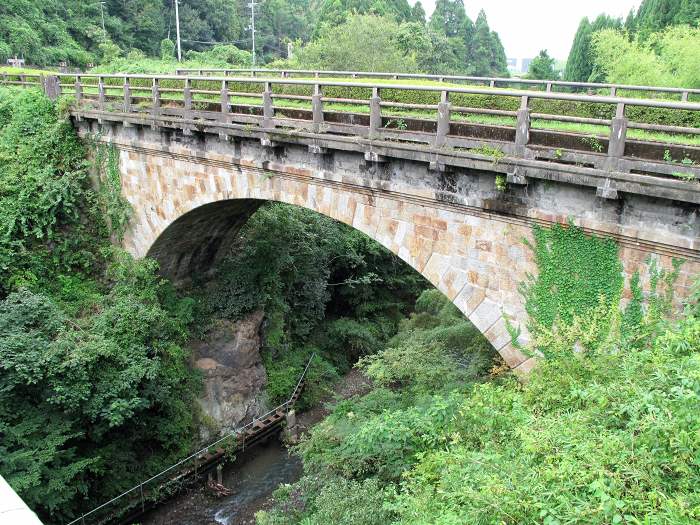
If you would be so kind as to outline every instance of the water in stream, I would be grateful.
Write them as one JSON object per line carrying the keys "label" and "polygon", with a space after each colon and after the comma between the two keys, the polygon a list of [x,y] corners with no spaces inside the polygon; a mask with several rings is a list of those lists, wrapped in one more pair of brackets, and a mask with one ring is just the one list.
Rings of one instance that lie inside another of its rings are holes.
{"label": "water in stream", "polygon": [[233,495],[216,500],[199,490],[193,493],[179,497],[152,512],[141,522],[145,525],[244,525],[254,523],[254,513],[261,508],[275,489],[281,484],[294,482],[301,476],[302,466],[300,459],[288,454],[287,450],[278,439],[273,439],[266,445],[260,445],[246,453],[243,457],[224,469],[223,484],[233,490]]}

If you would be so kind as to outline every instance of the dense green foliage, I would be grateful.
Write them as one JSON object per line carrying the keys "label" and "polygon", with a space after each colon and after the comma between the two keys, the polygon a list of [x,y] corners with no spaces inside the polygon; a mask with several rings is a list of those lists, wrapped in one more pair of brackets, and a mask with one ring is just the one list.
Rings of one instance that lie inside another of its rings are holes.
{"label": "dense green foliage", "polygon": [[[256,48],[258,65],[287,57],[287,43],[294,43],[294,57],[285,67],[385,70],[507,75],[505,54],[498,35],[490,30],[483,10],[474,23],[466,16],[462,0],[440,0],[429,23],[420,2],[411,7],[406,0],[267,0],[256,7]],[[34,65],[55,66],[62,62],[81,67],[94,63],[109,64],[112,70],[131,70],[130,64],[146,57],[164,59],[165,64],[147,63],[146,69],[165,72],[175,55],[173,42],[175,35],[173,2],[169,0],[108,0],[103,4],[89,0],[76,0],[68,6],[59,1],[13,0],[0,6],[0,61],[18,54]],[[206,65],[212,67],[249,66],[252,62],[252,39],[248,28],[250,8],[245,0],[179,0],[183,56],[191,67]]]}
{"label": "dense green foliage", "polygon": [[526,308],[531,324],[529,328],[532,333],[553,328],[556,322],[570,325],[575,317],[588,318],[598,307],[608,312],[618,307],[623,287],[622,265],[618,257],[618,248],[615,242],[609,239],[588,236],[580,229],[572,225],[564,226],[556,225],[551,228],[534,227],[534,242],[531,246],[539,270],[537,277],[532,276],[521,288],[526,301]]}
{"label": "dense green foliage", "polygon": [[582,82],[607,82],[646,85],[699,87],[697,75],[697,58],[700,54],[700,44],[697,27],[700,22],[700,0],[643,0],[637,11],[632,10],[623,24],[621,20],[602,14],[592,23],[586,18],[582,19],[573,41],[564,76],[566,80]]}
{"label": "dense green foliage", "polygon": [[[297,483],[279,489],[273,509],[256,516],[260,525],[320,524],[327,516],[353,515],[353,525],[414,524],[569,523],[696,523],[700,517],[700,472],[697,467],[700,399],[700,287],[689,302],[682,320],[665,321],[673,272],[654,283],[644,296],[633,291],[633,320],[620,332],[621,310],[605,296],[598,306],[583,305],[580,314],[558,323],[551,340],[535,339],[535,350],[544,342],[550,351],[525,384],[505,374],[485,383],[472,371],[455,378],[459,360],[434,332],[452,328],[447,305],[439,309],[436,292],[424,292],[416,306],[416,312],[381,353],[363,359],[359,365],[375,382],[375,389],[367,395],[338,403],[329,417],[316,427],[297,449],[304,461],[306,475]],[[621,280],[615,245],[605,240],[588,238],[575,228],[561,228],[538,232],[533,246],[544,281],[558,284],[547,288],[556,302],[564,305],[567,294],[578,293],[585,297],[610,288],[616,294]],[[372,504],[374,513],[346,506],[349,488]],[[605,268],[593,271],[594,284],[585,283],[583,262],[590,255]],[[465,357],[475,342],[456,339]],[[586,337],[601,342],[596,346],[574,344]],[[474,370],[485,372],[483,364]]]}
{"label": "dense green foliage", "polygon": [[264,358],[268,375],[268,393],[272,403],[287,399],[310,354],[315,351],[319,357],[314,362],[301,406],[318,398],[330,379],[347,370],[360,356],[375,352],[396,332],[399,322],[410,309],[416,296],[427,284],[421,276],[367,236],[345,225],[313,212],[284,204],[268,204],[257,211],[242,229],[228,256],[220,263],[215,277],[207,284],[201,283],[203,294],[200,311],[202,327],[211,319],[239,319],[251,311],[264,310],[266,318]]}
{"label": "dense green foliage", "polygon": [[77,138],[70,124],[44,96],[35,91],[11,92],[2,88],[0,92],[0,297],[19,285],[36,284],[42,279],[47,287],[58,272],[89,270],[100,258],[99,252],[100,244],[93,242],[96,237],[106,238],[106,223],[101,217],[100,196],[90,188],[85,148]]}
{"label": "dense green foliage", "polygon": [[184,349],[192,301],[177,299],[170,287],[157,276],[155,261],[134,261],[127,255],[109,248],[110,235],[118,237],[123,228],[128,208],[121,199],[116,159],[112,151],[97,150],[93,175],[102,177],[99,191],[89,183],[87,150],[57,108],[37,92],[3,90],[0,96],[0,263],[0,472],[48,524],[58,522],[126,488],[189,450],[193,436],[196,378],[187,365],[188,356]]}
{"label": "dense green foliage", "polygon": [[559,73],[555,68],[555,59],[549,56],[547,50],[541,50],[537,57],[534,58],[530,64],[526,77],[531,79],[548,80],[555,80],[559,79]]}
{"label": "dense green foliage", "polygon": [[607,30],[596,33],[592,39],[591,53],[595,62],[593,79],[606,79],[611,82],[626,84],[657,85],[694,88],[700,87],[700,28],[692,29],[687,26],[674,26],[650,37],[643,43],[638,39],[631,42],[621,31]]}
{"label": "dense green foliage", "polygon": [[591,40],[594,32],[609,28],[614,28],[619,29],[622,24],[620,20],[601,14],[592,23],[586,18],[582,19],[574,38],[571,50],[568,58],[564,76],[565,80],[579,82],[588,82],[593,72],[594,64],[591,52]]}
{"label": "dense green foliage", "polygon": [[625,22],[625,29],[632,34],[638,34],[640,40],[644,41],[652,35],[674,25],[685,25],[696,26],[700,20],[700,1],[696,0],[642,0],[637,12],[631,11]]}

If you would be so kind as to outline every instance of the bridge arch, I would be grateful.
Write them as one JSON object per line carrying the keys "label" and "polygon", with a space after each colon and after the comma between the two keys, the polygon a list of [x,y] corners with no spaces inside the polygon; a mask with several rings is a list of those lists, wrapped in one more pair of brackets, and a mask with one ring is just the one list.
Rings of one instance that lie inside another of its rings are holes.
{"label": "bridge arch", "polygon": [[506,327],[505,316],[522,329],[520,343],[527,343],[524,306],[516,288],[527,272],[536,271],[522,239],[530,234],[528,227],[484,217],[465,214],[448,206],[432,206],[419,200],[401,199],[372,188],[362,188],[339,181],[316,180],[299,173],[265,170],[242,166],[232,170],[217,168],[211,170],[188,160],[141,158],[133,152],[122,152],[123,189],[133,207],[135,215],[125,239],[125,246],[134,256],[149,256],[158,260],[163,274],[177,281],[184,281],[195,275],[208,272],[227,249],[249,217],[266,201],[282,202],[312,210],[356,228],[384,246],[416,270],[452,301],[487,338],[509,366],[525,373],[535,363],[514,347]]}
{"label": "bridge arch", "polygon": [[[676,298],[686,298],[700,269],[697,204],[631,192],[617,200],[601,198],[597,189],[583,184],[579,178],[562,179],[553,168],[546,168],[555,182],[516,179],[505,193],[495,184],[502,168],[497,162],[479,159],[464,166],[447,167],[438,160],[425,163],[427,153],[420,146],[398,142],[377,151],[373,143],[338,135],[332,146],[313,135],[287,131],[272,133],[246,127],[234,130],[237,135],[185,129],[83,120],[78,123],[79,132],[117,148],[123,193],[134,212],[123,246],[136,257],[152,256],[160,262],[163,274],[178,281],[210,270],[248,218],[265,200],[286,203],[318,212],[360,230],[401,258],[447,296],[480,330],[511,368],[526,373],[535,363],[515,347],[507,328],[507,320],[520,329],[519,343],[528,343],[527,318],[519,284],[538,271],[532,254],[522,241],[532,236],[532,226],[564,223],[574,216],[576,224],[594,234],[611,236],[618,242],[626,280],[638,270],[648,284],[645,261],[652,255],[661,267],[670,268],[674,257],[686,259],[675,287]],[[458,157],[461,152],[441,152]]]}

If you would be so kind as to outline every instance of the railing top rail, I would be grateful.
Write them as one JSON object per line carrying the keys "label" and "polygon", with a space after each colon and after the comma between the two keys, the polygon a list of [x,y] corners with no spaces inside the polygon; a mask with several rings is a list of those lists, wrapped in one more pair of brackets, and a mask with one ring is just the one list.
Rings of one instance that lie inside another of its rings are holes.
{"label": "railing top rail", "polygon": [[312,361],[315,356],[314,352],[309,359],[292,394],[289,399],[281,404],[262,415],[255,418],[250,422],[229,432],[224,436],[193,453],[160,472],[145,480],[124,492],[66,524],[67,525],[73,525],[131,493],[139,489],[145,485],[208,451],[208,450],[226,440],[236,436],[251,427],[258,421],[262,420],[284,408],[288,407],[301,384]]}
{"label": "railing top rail", "polygon": [[514,97],[527,97],[533,99],[545,99],[604,104],[623,104],[629,106],[638,106],[695,111],[700,110],[700,103],[654,99],[645,99],[595,95],[586,95],[563,93],[494,88],[416,85],[385,83],[379,84],[368,82],[349,82],[340,80],[324,79],[296,79],[286,78],[274,79],[250,77],[166,75],[128,74],[121,73],[117,74],[71,74],[56,74],[60,77],[101,78],[138,79],[184,81],[199,81],[234,82],[264,84],[321,86],[336,87],[348,87],[387,90],[385,89],[454,93]]}
{"label": "railing top rail", "polygon": [[284,73],[297,74],[341,75],[346,76],[352,75],[377,78],[390,77],[413,79],[458,80],[465,80],[487,82],[497,82],[532,85],[553,85],[571,87],[602,88],[614,88],[624,90],[649,91],[676,93],[691,93],[696,94],[700,93],[700,89],[692,88],[606,83],[578,82],[559,80],[547,80],[503,77],[490,77],[410,73],[377,72],[330,70],[278,69],[253,68],[184,68],[176,71],[180,73],[201,72],[263,73],[280,74]]}

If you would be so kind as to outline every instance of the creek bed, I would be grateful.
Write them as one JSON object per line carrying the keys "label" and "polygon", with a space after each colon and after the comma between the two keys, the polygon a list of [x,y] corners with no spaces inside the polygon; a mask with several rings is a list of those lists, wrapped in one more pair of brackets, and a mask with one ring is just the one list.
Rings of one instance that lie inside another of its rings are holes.
{"label": "creek bed", "polygon": [[236,461],[225,466],[223,473],[223,485],[233,490],[233,494],[227,497],[217,498],[211,496],[201,487],[184,494],[152,511],[142,518],[140,522],[144,525],[246,525],[255,523],[254,514],[263,507],[276,488],[282,484],[295,482],[302,474],[302,465],[300,459],[291,455],[277,437],[273,437],[267,444],[261,444],[239,455]]}

